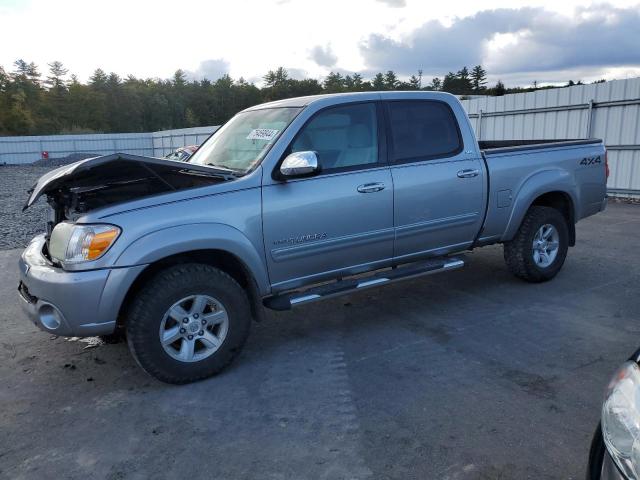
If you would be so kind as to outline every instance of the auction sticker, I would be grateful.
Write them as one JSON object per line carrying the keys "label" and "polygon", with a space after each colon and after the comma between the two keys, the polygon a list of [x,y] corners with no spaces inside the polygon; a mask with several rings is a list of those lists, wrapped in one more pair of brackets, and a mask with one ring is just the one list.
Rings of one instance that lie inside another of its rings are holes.
{"label": "auction sticker", "polygon": [[273,129],[262,128],[258,128],[251,131],[245,139],[254,140],[264,140],[269,141],[273,139],[278,134],[279,130]]}

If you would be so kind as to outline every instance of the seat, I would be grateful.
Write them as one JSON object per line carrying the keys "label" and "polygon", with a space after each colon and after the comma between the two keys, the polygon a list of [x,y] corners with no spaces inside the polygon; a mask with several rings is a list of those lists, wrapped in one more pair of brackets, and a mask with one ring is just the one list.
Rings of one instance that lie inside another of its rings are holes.
{"label": "seat", "polygon": [[341,151],[333,167],[339,168],[376,163],[377,161],[377,147],[370,130],[365,124],[360,123],[358,124],[350,125],[347,130],[347,148]]}

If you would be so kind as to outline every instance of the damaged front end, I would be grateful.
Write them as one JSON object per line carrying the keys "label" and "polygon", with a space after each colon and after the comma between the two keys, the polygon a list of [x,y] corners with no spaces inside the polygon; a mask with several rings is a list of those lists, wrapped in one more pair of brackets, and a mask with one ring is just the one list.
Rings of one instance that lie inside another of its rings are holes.
{"label": "damaged front end", "polygon": [[189,189],[235,179],[236,175],[231,171],[205,166],[127,154],[118,153],[110,155],[87,159],[54,170],[42,176],[30,191],[30,195],[23,209],[30,207],[40,196],[45,195],[54,212],[48,227],[49,235],[54,226],[66,220],[73,220],[79,215],[101,207],[174,191]]}

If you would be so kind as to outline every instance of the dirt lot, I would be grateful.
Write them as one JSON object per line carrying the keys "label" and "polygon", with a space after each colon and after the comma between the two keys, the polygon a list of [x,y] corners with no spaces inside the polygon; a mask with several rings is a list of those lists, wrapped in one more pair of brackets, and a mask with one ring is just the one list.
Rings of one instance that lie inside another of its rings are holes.
{"label": "dirt lot", "polygon": [[146,376],[136,367],[124,344],[99,345],[53,337],[37,330],[22,317],[16,292],[18,250],[0,251],[0,320],[4,328],[0,351],[0,478],[71,478],[142,479],[146,478],[375,479],[576,479],[584,476],[590,437],[598,421],[603,390],[614,369],[640,345],[638,285],[640,281],[640,206],[612,205],[606,212],[578,224],[578,245],[570,251],[566,266],[554,281],[536,286],[517,281],[506,271],[499,246],[468,254],[469,265],[462,270],[395,285],[276,314],[255,327],[243,353],[229,370],[215,378],[182,388],[160,384]]}

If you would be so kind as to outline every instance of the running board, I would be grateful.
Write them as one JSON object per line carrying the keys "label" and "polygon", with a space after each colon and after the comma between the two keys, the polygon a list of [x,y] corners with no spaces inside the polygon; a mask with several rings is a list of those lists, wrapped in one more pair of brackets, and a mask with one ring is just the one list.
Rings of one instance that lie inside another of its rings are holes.
{"label": "running board", "polygon": [[263,302],[266,307],[275,310],[288,310],[296,306],[342,295],[403,280],[460,268],[466,263],[459,257],[444,257],[406,265],[385,270],[371,276],[341,280],[300,291],[295,291],[266,298]]}

